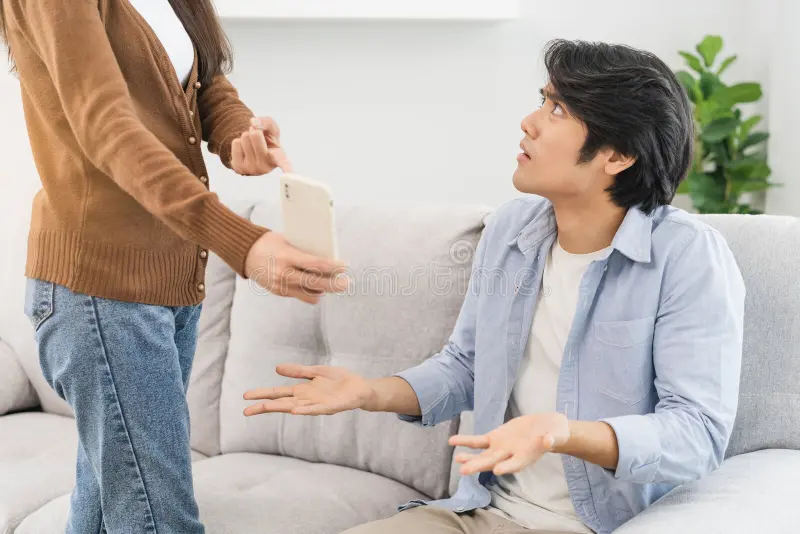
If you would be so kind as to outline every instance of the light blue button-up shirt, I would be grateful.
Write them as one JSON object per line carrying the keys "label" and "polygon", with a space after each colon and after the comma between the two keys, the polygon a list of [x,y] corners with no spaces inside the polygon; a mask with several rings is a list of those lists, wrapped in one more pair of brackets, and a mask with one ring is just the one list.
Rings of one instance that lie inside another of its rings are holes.
{"label": "light blue button-up shirt", "polygon": [[[558,410],[574,420],[606,421],[615,431],[619,447],[619,463],[614,471],[566,455],[561,456],[572,502],[582,522],[600,534],[610,533],[677,485],[699,478],[721,465],[737,411],[742,345],[745,288],[736,261],[721,234],[683,211],[665,206],[648,215],[636,208],[630,209],[615,236],[608,256],[591,264],[581,281],[578,306],[563,356],[556,399]],[[490,219],[475,253],[470,287],[448,345],[441,352],[420,365],[398,374],[410,384],[419,398],[422,418],[402,418],[428,427],[454,418],[464,411],[474,411],[474,433],[486,434],[504,423],[507,405],[528,340],[546,258],[558,232],[551,203],[539,197],[528,197],[505,204]],[[458,490],[451,499],[427,503],[460,512],[488,506],[491,498],[487,486],[495,481],[491,472],[461,478]],[[400,509],[425,503],[416,500]]]}

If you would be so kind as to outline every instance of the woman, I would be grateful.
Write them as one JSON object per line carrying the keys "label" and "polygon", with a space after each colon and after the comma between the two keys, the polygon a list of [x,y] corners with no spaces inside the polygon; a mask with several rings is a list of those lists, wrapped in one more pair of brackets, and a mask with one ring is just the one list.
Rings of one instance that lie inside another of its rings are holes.
{"label": "woman", "polygon": [[[204,276],[209,250],[217,254],[241,276],[254,278],[265,288],[315,304],[324,292],[344,290],[334,273],[339,265],[303,254],[289,245],[284,238],[233,213],[210,192],[201,150],[201,139],[230,168],[242,175],[262,175],[288,163],[281,152],[278,127],[269,119],[254,119],[222,72],[231,64],[231,51],[209,0],[0,0],[0,27],[19,77],[30,141],[43,187],[35,198],[28,246],[26,312],[35,326],[41,365],[48,382],[74,409],[79,435],[76,487],[72,496],[68,533],[172,532],[185,534],[203,532],[192,488],[189,437],[189,417],[185,393],[196,343],[198,315],[205,293]],[[305,271],[323,272],[324,276],[303,276]]]}

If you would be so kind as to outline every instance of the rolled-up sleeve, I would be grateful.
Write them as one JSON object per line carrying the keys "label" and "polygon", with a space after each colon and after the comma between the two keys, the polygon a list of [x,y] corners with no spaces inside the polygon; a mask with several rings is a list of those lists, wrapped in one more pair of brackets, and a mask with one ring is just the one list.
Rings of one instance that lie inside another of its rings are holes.
{"label": "rolled-up sleeve", "polygon": [[617,438],[619,453],[619,460],[614,475],[617,479],[641,483],[652,482],[658,469],[661,456],[661,448],[659,435],[656,429],[645,416],[631,415],[605,419],[604,421],[612,427]]}
{"label": "rolled-up sleeve", "polygon": [[689,237],[686,247],[667,264],[664,277],[664,290],[657,317],[653,344],[655,384],[659,399],[653,414],[616,417],[603,420],[614,429],[618,441],[619,459],[614,475],[617,479],[637,483],[683,483],[699,478],[717,468],[724,458],[737,410],[741,366],[745,288],[739,269],[724,239],[715,230],[705,229]]}
{"label": "rolled-up sleeve", "polygon": [[422,417],[399,415],[402,420],[423,426],[433,426],[442,422],[451,420],[464,411],[471,410],[473,405],[474,367],[474,353],[464,349],[451,341],[441,352],[420,365],[397,374],[411,385],[419,401]]}
{"label": "rolled-up sleeve", "polygon": [[418,417],[399,415],[402,420],[426,427],[436,425],[442,422],[452,420],[464,411],[472,410],[474,405],[474,375],[475,341],[479,295],[481,288],[481,275],[486,246],[490,235],[491,223],[484,230],[476,251],[468,289],[457,321],[448,343],[439,353],[417,366],[396,374],[408,382],[417,395],[422,415]]}

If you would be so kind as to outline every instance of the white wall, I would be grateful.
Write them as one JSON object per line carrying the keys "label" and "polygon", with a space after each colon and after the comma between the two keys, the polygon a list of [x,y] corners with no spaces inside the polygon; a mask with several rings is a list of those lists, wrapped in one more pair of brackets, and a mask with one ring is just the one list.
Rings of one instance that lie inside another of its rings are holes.
{"label": "white wall", "polygon": [[800,4],[795,0],[779,0],[779,4],[774,36],[772,41],[770,91],[770,125],[771,139],[768,146],[774,181],[782,183],[781,187],[773,189],[767,194],[767,208],[769,212],[791,214],[800,217],[800,163],[797,158],[800,147],[800,137],[797,132],[800,125],[800,102],[797,97],[800,93],[800,34],[797,27],[800,22]]}
{"label": "white wall", "polygon": [[[670,3],[626,0],[545,2],[538,0],[523,0],[523,19],[499,24],[462,23],[282,22],[225,22],[238,58],[233,79],[247,103],[259,114],[273,115],[283,127],[285,144],[299,172],[330,182],[339,202],[389,204],[445,203],[480,203],[495,206],[517,195],[511,184],[520,133],[519,120],[538,105],[538,89],[542,84],[541,46],[554,36],[626,43],[655,52],[676,68],[682,64],[676,50],[689,49],[707,33],[720,33],[726,40],[725,53],[738,53],[740,60],[727,72],[730,80],[768,80],[769,66],[766,36],[770,19],[751,0],[677,0]],[[27,225],[30,195],[38,186],[25,133],[16,80],[0,74],[0,175],[4,194],[0,195],[3,233],[15,232],[14,227]],[[213,186],[224,198],[269,196],[277,192],[277,175],[258,179],[234,176],[211,159]],[[767,99],[756,110],[766,111]]]}
{"label": "white wall", "polygon": [[[769,19],[750,0],[679,0],[668,3],[625,0],[551,2],[523,0],[523,19],[501,24],[417,23],[334,23],[226,22],[238,58],[233,78],[247,103],[259,114],[273,115],[283,127],[285,144],[299,171],[330,182],[339,201],[400,204],[423,203],[481,203],[495,206],[517,195],[510,182],[520,137],[519,120],[538,105],[538,90],[544,79],[541,57],[542,45],[551,38],[562,37],[625,43],[653,51],[674,67],[682,66],[677,49],[691,49],[707,33],[718,33],[727,40],[723,53],[737,53],[740,59],[728,72],[729,80],[768,80],[768,65],[764,37]],[[247,180],[227,176],[217,167],[215,187],[224,195],[269,195],[277,191],[276,179]],[[766,99],[755,110],[766,111]]]}
{"label": "white wall", "polygon": [[[31,200],[40,185],[31,155],[19,97],[19,86],[15,78],[0,74],[0,300],[0,337],[20,352],[24,346],[28,348],[27,354],[36,354],[32,349],[33,337],[23,311],[25,287],[24,281],[25,251],[26,239],[30,220]],[[0,69],[5,70],[5,63],[0,60]]]}

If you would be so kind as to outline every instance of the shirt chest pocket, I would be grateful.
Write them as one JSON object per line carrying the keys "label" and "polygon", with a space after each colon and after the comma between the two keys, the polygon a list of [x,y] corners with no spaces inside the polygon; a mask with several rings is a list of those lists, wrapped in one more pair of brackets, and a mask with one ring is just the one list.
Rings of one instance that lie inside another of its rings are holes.
{"label": "shirt chest pocket", "polygon": [[654,385],[654,375],[652,355],[655,317],[621,321],[596,321],[593,325],[594,334],[592,342],[598,389],[600,393],[629,405],[637,404],[646,398]]}

